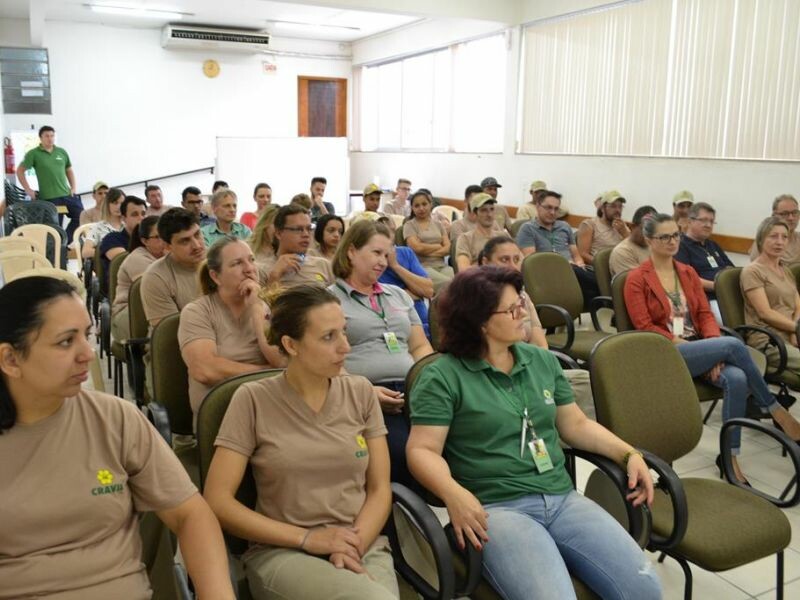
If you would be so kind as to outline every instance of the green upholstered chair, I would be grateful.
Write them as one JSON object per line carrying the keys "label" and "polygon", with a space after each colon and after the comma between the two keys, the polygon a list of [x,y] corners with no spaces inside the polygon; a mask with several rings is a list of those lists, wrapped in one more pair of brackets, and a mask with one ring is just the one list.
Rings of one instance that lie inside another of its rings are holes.
{"label": "green upholstered chair", "polygon": [[791,271],[795,278],[798,289],[800,289],[800,263],[793,263],[788,266],[789,270]]}
{"label": "green upholstered chair", "polygon": [[141,407],[149,401],[149,395],[146,390],[145,381],[145,369],[144,356],[149,339],[148,334],[149,325],[145,314],[141,296],[141,277],[133,282],[129,291],[128,311],[130,338],[121,342],[125,347],[128,364],[130,384],[133,390],[136,403]]}
{"label": "green upholstered chair", "polygon": [[111,334],[111,309],[116,295],[117,277],[120,266],[129,253],[123,252],[113,258],[109,266],[109,282],[107,299],[101,302],[100,311],[101,337],[107,353],[109,372],[111,376],[113,361],[113,376],[114,394],[124,398],[123,364],[127,362],[127,358],[125,348],[120,340],[113,340]]}
{"label": "green upholstered chair", "polygon": [[153,593],[151,600],[191,600],[194,596],[190,593],[187,583],[187,575],[182,565],[175,560],[176,546],[176,541],[174,536],[154,512],[141,514],[139,524],[139,532],[142,542],[142,557]]}
{"label": "green upholstered chair", "polygon": [[456,257],[456,246],[457,240],[451,240],[451,246],[449,256],[449,264],[453,269],[454,273],[458,273],[458,267]]}
{"label": "green upholstered chair", "polygon": [[[546,337],[549,347],[564,353],[578,361],[587,362],[592,349],[597,342],[605,338],[609,333],[597,330],[577,330],[574,323],[581,315],[583,308],[583,296],[580,286],[569,262],[558,254],[549,252],[533,253],[524,259],[522,270],[525,289],[535,305],[543,326],[547,332]],[[555,333],[556,327],[566,327],[566,332]],[[592,322],[597,324],[596,311],[592,310]]]}
{"label": "green upholstered chair", "polygon": [[429,327],[431,339],[431,345],[434,350],[438,350],[439,348],[441,334],[438,321],[438,312],[439,296],[437,295],[432,298],[429,308],[428,318],[429,316]]}
{"label": "green upholstered chair", "polygon": [[526,219],[519,219],[514,221],[513,221],[510,227],[510,232],[515,241],[521,227],[526,223],[530,221]]}
{"label": "green upholstered chair", "polygon": [[405,239],[403,233],[403,225],[396,227],[395,232],[395,244],[399,246],[405,246],[406,244]]}
{"label": "green upholstered chair", "polygon": [[597,280],[598,288],[602,296],[611,297],[611,285],[610,256],[613,248],[606,248],[597,252],[593,258],[593,264],[594,270]]}
{"label": "green upholstered chair", "polygon": [[[782,598],[783,576],[783,551],[791,540],[791,527],[784,513],[770,501],[782,506],[790,506],[800,501],[800,490],[788,502],[781,502],[738,482],[733,474],[728,440],[732,427],[752,428],[772,437],[788,449],[797,471],[800,466],[800,451],[788,437],[774,428],[750,419],[732,419],[723,426],[720,442],[727,483],[713,479],[697,478],[678,478],[669,465],[693,450],[699,442],[703,428],[696,390],[684,361],[672,343],[661,335],[650,332],[625,332],[607,338],[596,346],[591,357],[591,380],[598,422],[642,451],[649,466],[658,473],[656,496],[652,509],[652,534],[647,548],[675,558],[686,575],[685,598],[691,598],[692,582],[690,563],[712,572],[725,571],[777,554],[778,598]],[[656,385],[660,381],[670,385]]]}

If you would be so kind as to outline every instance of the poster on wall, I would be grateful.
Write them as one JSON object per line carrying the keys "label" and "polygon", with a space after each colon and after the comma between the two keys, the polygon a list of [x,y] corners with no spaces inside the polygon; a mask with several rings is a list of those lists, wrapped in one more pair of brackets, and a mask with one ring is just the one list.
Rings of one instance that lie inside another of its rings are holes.
{"label": "poster on wall", "polygon": [[[14,155],[16,169],[24,158],[26,153],[39,145],[40,141],[36,130],[12,130],[9,135]],[[38,190],[38,182],[34,170],[29,169],[25,172],[25,176],[29,184],[32,189]]]}

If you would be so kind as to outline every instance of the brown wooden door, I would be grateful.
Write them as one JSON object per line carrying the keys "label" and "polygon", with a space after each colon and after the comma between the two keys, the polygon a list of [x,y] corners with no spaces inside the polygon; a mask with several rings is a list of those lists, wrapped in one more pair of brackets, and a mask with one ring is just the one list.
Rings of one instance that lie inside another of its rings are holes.
{"label": "brown wooden door", "polygon": [[302,137],[346,137],[347,133],[346,113],[347,105],[347,79],[311,77],[298,76],[298,135]]}

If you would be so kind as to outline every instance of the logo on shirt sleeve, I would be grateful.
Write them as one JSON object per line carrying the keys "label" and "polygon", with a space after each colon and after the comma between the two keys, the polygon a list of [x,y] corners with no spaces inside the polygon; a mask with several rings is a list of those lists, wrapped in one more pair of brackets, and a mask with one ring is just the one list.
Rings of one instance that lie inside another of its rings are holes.
{"label": "logo on shirt sleeve", "polygon": [[368,455],[367,444],[366,439],[360,434],[356,436],[356,442],[359,448],[360,449],[355,452],[355,456],[358,458],[366,457]]}
{"label": "logo on shirt sleeve", "polygon": [[96,496],[101,495],[121,493],[123,492],[123,484],[120,483],[114,484],[114,475],[108,469],[101,469],[97,471],[96,478],[101,485],[100,487],[96,487],[91,490],[91,494]]}

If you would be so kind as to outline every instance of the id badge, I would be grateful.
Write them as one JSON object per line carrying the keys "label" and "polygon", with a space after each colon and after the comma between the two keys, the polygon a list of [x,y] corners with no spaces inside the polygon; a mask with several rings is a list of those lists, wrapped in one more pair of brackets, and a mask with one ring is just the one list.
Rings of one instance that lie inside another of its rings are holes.
{"label": "id badge", "polygon": [[383,335],[387,348],[390,353],[398,353],[402,352],[397,336],[394,332],[384,332]]}
{"label": "id badge", "polygon": [[533,457],[535,465],[539,473],[544,473],[554,468],[553,464],[544,440],[540,438],[535,438],[528,443],[528,445]]}
{"label": "id badge", "polygon": [[718,268],[718,264],[713,256],[709,254],[707,257],[708,263],[711,268]]}
{"label": "id badge", "polygon": [[672,331],[673,335],[678,337],[682,337],[684,333],[684,317],[672,317]]}

